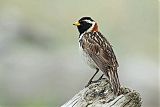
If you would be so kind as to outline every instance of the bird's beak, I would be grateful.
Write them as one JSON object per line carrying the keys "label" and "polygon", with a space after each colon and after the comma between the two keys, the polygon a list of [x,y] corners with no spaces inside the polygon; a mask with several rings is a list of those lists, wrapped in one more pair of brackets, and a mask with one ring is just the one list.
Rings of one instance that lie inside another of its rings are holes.
{"label": "bird's beak", "polygon": [[78,22],[76,22],[72,25],[79,26],[80,26],[80,23]]}

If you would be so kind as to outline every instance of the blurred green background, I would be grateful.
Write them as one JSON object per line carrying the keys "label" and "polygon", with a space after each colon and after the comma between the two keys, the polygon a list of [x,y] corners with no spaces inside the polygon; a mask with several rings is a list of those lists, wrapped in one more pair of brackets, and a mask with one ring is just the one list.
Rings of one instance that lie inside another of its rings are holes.
{"label": "blurred green background", "polygon": [[0,107],[59,107],[67,101],[86,85],[86,84],[95,71],[91,69],[84,63],[79,54],[78,45],[78,31],[72,24],[83,16],[90,16],[97,21],[100,30],[112,44],[120,65],[119,70],[119,75],[121,84],[136,90],[141,93],[144,107],[158,107],[158,38],[158,1],[154,0],[94,0],[48,0],[0,0]]}

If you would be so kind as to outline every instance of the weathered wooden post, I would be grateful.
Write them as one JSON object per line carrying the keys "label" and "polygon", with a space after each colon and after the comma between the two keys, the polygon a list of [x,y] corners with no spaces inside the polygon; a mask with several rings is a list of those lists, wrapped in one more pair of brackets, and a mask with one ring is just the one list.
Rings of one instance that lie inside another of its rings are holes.
{"label": "weathered wooden post", "polygon": [[91,84],[87,87],[82,90],[78,93],[71,99],[63,105],[60,107],[141,107],[142,102],[141,99],[140,94],[134,90],[129,89],[122,86],[121,89],[121,95],[115,97],[112,91],[111,87],[108,80],[104,78],[100,80],[96,82]]}

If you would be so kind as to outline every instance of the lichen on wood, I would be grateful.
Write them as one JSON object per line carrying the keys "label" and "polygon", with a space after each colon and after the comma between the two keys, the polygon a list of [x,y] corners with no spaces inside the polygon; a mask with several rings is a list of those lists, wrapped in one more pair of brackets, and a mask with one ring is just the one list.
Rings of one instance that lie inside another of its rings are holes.
{"label": "lichen on wood", "polygon": [[104,78],[100,80],[91,84],[87,87],[82,90],[66,103],[60,107],[141,107],[142,102],[141,99],[140,94],[134,90],[127,88],[126,88],[122,86],[121,88],[121,92],[119,96],[115,96],[113,93],[111,86],[108,80]]}

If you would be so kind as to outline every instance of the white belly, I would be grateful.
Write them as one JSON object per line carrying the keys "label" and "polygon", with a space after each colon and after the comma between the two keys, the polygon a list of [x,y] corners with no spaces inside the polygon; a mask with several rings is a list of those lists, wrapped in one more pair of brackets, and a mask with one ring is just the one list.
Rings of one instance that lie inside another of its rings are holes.
{"label": "white belly", "polygon": [[95,69],[98,68],[96,64],[95,63],[87,53],[83,51],[83,49],[79,46],[80,53],[85,63],[87,63],[87,66],[88,64],[91,68]]}

